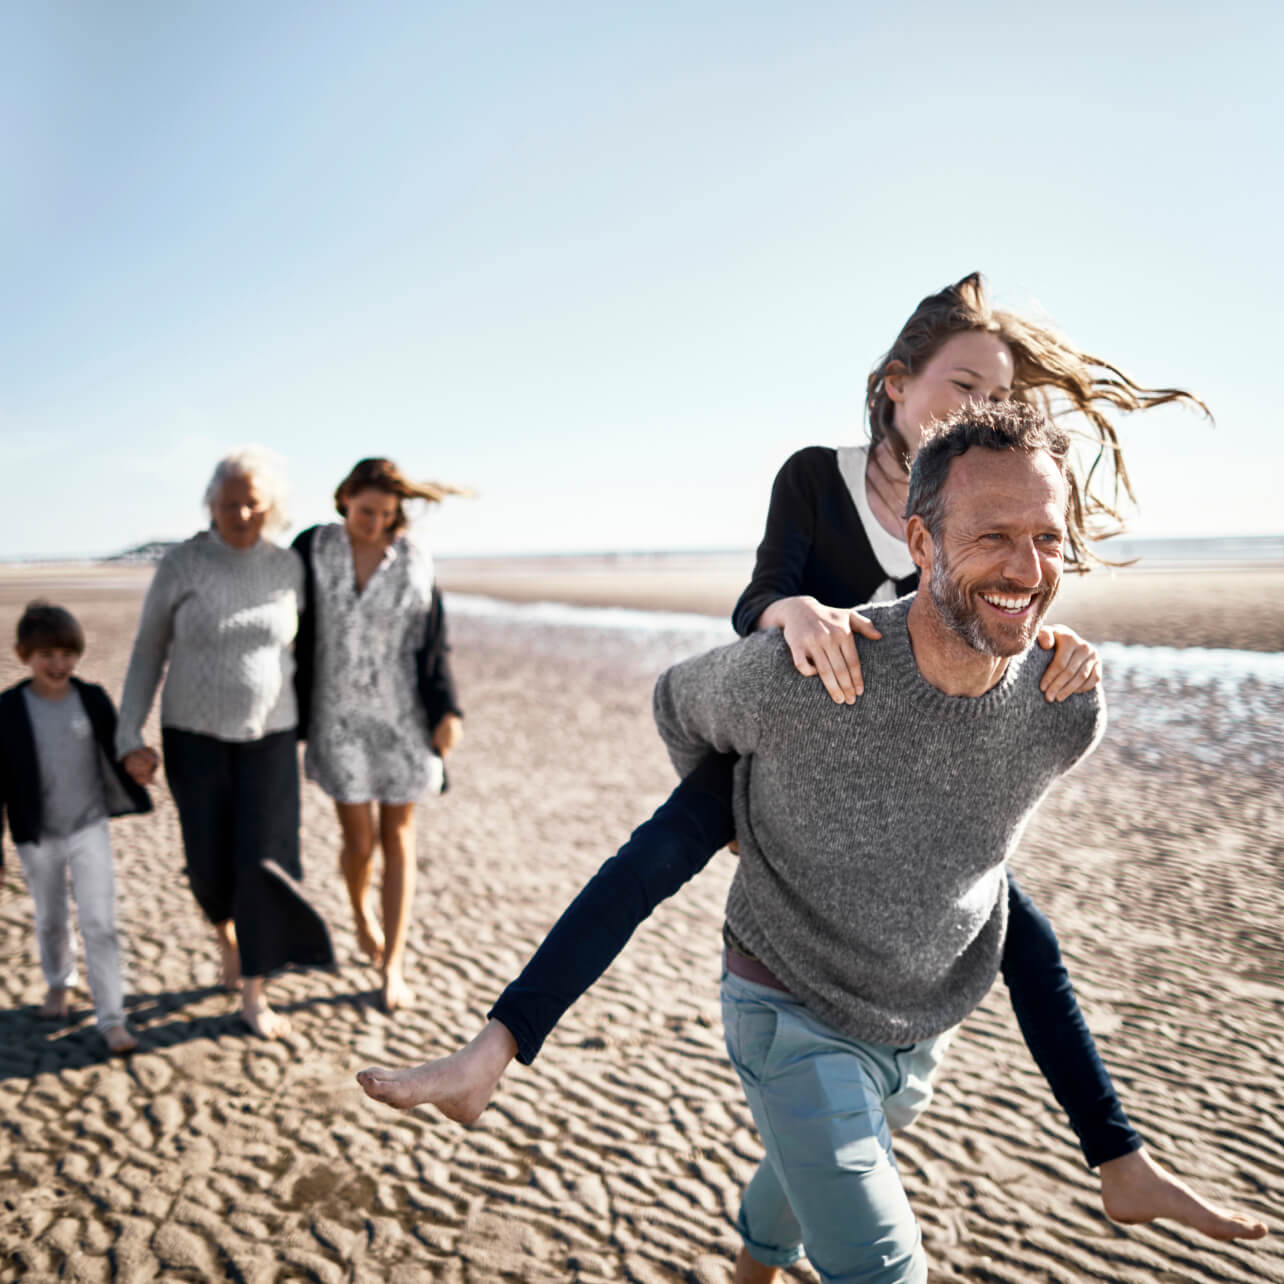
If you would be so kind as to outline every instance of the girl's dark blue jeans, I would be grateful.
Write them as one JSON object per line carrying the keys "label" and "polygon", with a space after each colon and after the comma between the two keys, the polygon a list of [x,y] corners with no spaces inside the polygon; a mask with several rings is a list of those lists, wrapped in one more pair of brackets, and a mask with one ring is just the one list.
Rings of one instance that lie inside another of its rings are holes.
{"label": "girl's dark blue jeans", "polygon": [[[603,973],[654,908],[694,877],[735,834],[731,800],[735,755],[710,755],[594,876],[558,920],[519,977],[507,987],[488,1015],[506,1025],[518,1045],[518,1060],[529,1065],[564,1013]],[[1090,1168],[1138,1149],[1143,1142],[1130,1125],[1078,1005],[1052,927],[1009,872],[1009,919],[1001,969],[1025,1043],[1076,1133]]]}

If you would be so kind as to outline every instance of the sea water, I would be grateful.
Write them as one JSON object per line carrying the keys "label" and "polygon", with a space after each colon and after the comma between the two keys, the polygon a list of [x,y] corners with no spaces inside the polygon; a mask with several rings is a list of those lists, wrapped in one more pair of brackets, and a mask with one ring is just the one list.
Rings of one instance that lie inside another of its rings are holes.
{"label": "sea water", "polygon": [[[1127,746],[1131,760],[1158,765],[1176,753],[1223,769],[1278,769],[1284,786],[1284,653],[1204,648],[1149,647],[1106,642],[1099,645],[1109,710],[1110,738]],[[726,618],[705,615],[611,607],[586,607],[555,603],[516,604],[473,595],[445,594],[451,618],[501,624],[508,632],[518,632],[535,653],[581,654],[656,673],[679,660],[737,640]]]}

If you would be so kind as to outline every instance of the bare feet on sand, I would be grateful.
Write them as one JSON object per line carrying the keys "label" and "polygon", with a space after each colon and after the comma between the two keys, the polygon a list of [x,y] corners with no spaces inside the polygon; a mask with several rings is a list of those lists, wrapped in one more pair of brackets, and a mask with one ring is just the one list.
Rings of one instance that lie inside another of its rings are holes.
{"label": "bare feet on sand", "polygon": [[1110,1220],[1123,1224],[1140,1224],[1163,1218],[1176,1221],[1216,1240],[1256,1239],[1268,1234],[1267,1226],[1244,1214],[1221,1209],[1205,1201],[1183,1182],[1156,1163],[1143,1148],[1117,1159],[1101,1164],[1099,1170],[1103,1208]]}
{"label": "bare feet on sand", "polygon": [[371,917],[367,905],[360,910],[354,913],[354,925],[359,947],[376,967],[383,967],[385,948],[385,941],[381,930]]}
{"label": "bare feet on sand", "polygon": [[220,957],[220,979],[223,987],[230,990],[238,987],[241,977],[239,949],[233,920],[229,919],[213,926]]}
{"label": "bare feet on sand", "polygon": [[61,1021],[67,1020],[69,1016],[69,990],[64,987],[50,987],[47,991],[45,998],[39,1009],[39,1016],[43,1019]]}
{"label": "bare feet on sand", "polygon": [[479,1117],[491,1098],[507,1066],[517,1052],[517,1045],[507,1027],[492,1019],[473,1040],[458,1051],[443,1059],[397,1070],[372,1067],[358,1073],[357,1078],[364,1091],[374,1099],[400,1109],[431,1104],[452,1121],[471,1124]]}
{"label": "bare feet on sand", "polygon": [[414,996],[413,992],[407,984],[399,968],[390,968],[384,972],[381,993],[381,1003],[385,1012],[392,1013],[399,1009],[409,1007],[413,1004]]}
{"label": "bare feet on sand", "polygon": [[137,1039],[127,1025],[123,1024],[106,1029],[101,1033],[111,1055],[125,1055],[134,1051],[138,1046]]}
{"label": "bare feet on sand", "polygon": [[282,1037],[290,1032],[292,1028],[289,1018],[271,1008],[265,998],[263,978],[245,978],[242,999],[241,1017],[252,1031],[261,1038],[270,1040]]}

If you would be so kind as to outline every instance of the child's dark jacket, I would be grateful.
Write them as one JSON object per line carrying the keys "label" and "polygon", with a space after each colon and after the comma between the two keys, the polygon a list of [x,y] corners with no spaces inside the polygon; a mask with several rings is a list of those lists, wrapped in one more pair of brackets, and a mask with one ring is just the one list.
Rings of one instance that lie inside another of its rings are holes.
{"label": "child's dark jacket", "polygon": [[[14,844],[40,842],[42,827],[42,799],[39,770],[32,727],[22,691],[30,683],[30,678],[0,693],[0,829],[6,812]],[[108,816],[149,812],[153,807],[147,791],[133,780],[115,757],[116,712],[107,693],[102,687],[71,678],[89,719],[99,750],[99,761]],[[3,862],[3,849],[0,845],[0,866]]]}

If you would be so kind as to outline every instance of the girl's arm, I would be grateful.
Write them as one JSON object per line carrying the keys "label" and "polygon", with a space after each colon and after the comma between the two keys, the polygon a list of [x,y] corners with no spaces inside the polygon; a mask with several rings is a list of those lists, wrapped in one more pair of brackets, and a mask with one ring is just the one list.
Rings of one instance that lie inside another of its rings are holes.
{"label": "girl's arm", "polygon": [[[819,676],[833,701],[851,704],[864,688],[852,630],[874,640],[881,636],[868,620],[851,608],[827,606],[808,593],[808,579],[827,480],[840,482],[831,452],[809,447],[788,459],[773,483],[764,536],[758,548],[753,576],[733,611],[732,624],[742,637],[761,629],[781,628],[799,673]],[[874,590],[883,577],[877,569],[863,597]],[[868,568],[860,567],[852,578],[866,579]],[[868,550],[852,548],[849,556],[862,557]]]}

